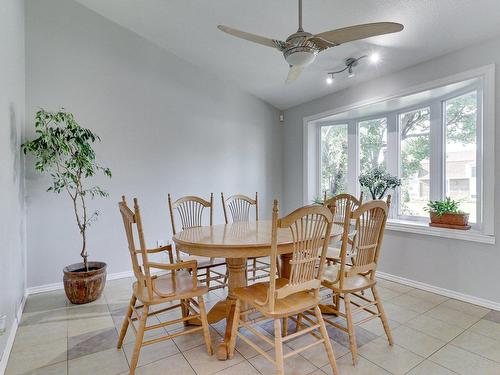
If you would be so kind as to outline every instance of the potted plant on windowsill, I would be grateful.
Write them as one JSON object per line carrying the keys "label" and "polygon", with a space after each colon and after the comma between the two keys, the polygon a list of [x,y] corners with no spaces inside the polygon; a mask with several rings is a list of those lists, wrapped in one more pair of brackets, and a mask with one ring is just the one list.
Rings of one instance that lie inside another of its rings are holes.
{"label": "potted plant on windowsill", "polygon": [[471,228],[468,222],[469,214],[464,212],[459,209],[459,202],[448,197],[444,200],[429,201],[425,210],[429,212],[430,216],[430,226],[454,229],[467,230]]}
{"label": "potted plant on windowsill", "polygon": [[401,181],[398,177],[390,175],[382,165],[377,167],[373,168],[359,176],[358,180],[361,186],[367,188],[373,200],[382,199],[390,189],[394,189],[401,185]]}
{"label": "potted plant on windowsill", "polygon": [[81,304],[93,301],[100,297],[106,281],[106,262],[87,261],[87,231],[90,225],[98,219],[99,211],[89,212],[87,204],[89,198],[106,197],[108,194],[98,186],[87,187],[86,181],[100,172],[111,178],[111,170],[97,164],[92,144],[101,139],[90,130],[82,127],[76,122],[72,114],[62,110],[58,112],[51,112],[40,109],[35,115],[35,131],[38,137],[21,145],[24,153],[33,155],[35,159],[35,169],[40,172],[45,172],[50,174],[52,181],[51,186],[46,190],[56,193],[66,193],[70,199],[78,228],[82,241],[80,255],[84,262],[69,265],[64,268],[64,286],[67,297],[73,304]]}

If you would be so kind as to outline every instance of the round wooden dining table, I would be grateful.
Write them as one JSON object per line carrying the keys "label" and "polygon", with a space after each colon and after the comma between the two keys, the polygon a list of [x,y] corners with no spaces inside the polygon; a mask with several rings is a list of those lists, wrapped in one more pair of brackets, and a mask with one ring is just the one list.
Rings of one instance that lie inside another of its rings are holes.
{"label": "round wooden dining table", "polygon": [[[247,286],[246,270],[247,266],[247,258],[254,257],[269,256],[271,251],[271,238],[272,220],[260,220],[253,222],[237,222],[226,224],[189,228],[182,231],[173,236],[173,241],[176,245],[177,249],[190,255],[214,258],[225,258],[229,272],[228,279],[228,296],[226,300],[220,301],[207,313],[209,323],[214,323],[227,318],[224,340],[218,346],[217,355],[219,359],[223,360],[227,359],[228,344],[231,337],[231,329],[234,312],[234,305],[235,297],[233,293],[235,288]],[[280,265],[281,277],[288,278],[290,274],[290,261],[293,250],[293,241],[291,231],[287,229],[278,229],[277,238],[277,251],[280,256]],[[333,237],[341,235],[341,227],[334,226],[332,233]]]}

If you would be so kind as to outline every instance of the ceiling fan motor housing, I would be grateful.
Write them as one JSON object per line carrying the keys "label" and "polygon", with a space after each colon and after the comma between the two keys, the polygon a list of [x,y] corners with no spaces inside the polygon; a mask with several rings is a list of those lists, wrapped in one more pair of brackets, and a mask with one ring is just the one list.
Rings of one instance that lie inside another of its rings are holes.
{"label": "ceiling fan motor housing", "polygon": [[315,59],[319,51],[316,45],[312,42],[307,39],[313,35],[304,31],[300,31],[294,34],[293,34],[287,38],[286,42],[294,46],[286,48],[283,52],[285,59],[289,65],[294,66],[303,67],[308,65],[312,63]]}

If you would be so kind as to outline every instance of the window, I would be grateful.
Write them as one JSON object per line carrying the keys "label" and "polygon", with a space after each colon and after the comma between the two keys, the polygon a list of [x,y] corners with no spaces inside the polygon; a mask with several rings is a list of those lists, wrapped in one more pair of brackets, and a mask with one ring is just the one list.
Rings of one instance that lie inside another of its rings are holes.
{"label": "window", "polygon": [[348,124],[338,124],[340,125],[321,126],[321,136],[321,197],[326,191],[328,195],[335,195],[347,191],[347,177],[348,169],[347,160]]}
{"label": "window", "polygon": [[477,193],[476,182],[477,128],[477,91],[473,91],[448,100],[444,102],[445,142],[445,168],[446,190],[445,195],[461,202],[462,209],[470,214],[469,221],[474,224],[477,220]]}
{"label": "window", "polygon": [[426,216],[427,214],[424,209],[430,197],[430,108],[426,107],[398,114],[398,119],[400,142],[400,166],[399,175],[401,182],[399,201],[399,208],[398,212],[400,216]]}
{"label": "window", "polygon": [[445,85],[427,84],[430,89],[361,106],[356,106],[309,120],[305,119],[305,125],[315,124],[306,128],[305,196],[308,202],[324,193],[333,194],[344,192],[359,195],[361,191],[358,180],[359,175],[380,166],[401,179],[401,186],[392,192],[393,202],[390,217],[404,223],[419,221],[428,222],[428,213],[425,209],[429,200],[436,200],[448,197],[459,201],[462,210],[469,213],[469,221],[473,228],[488,236],[493,233],[494,181],[491,175],[482,173],[494,168],[494,105],[493,96],[494,91],[493,68],[484,68],[484,75],[464,76],[462,81],[452,78]]}

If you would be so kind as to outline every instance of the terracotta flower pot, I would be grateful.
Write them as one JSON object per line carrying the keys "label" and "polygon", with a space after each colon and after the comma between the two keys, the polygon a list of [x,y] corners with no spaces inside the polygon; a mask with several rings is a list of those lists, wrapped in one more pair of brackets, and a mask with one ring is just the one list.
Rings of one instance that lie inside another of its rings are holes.
{"label": "terracotta flower pot", "polygon": [[468,223],[469,214],[465,213],[446,213],[440,216],[431,211],[430,216],[431,223],[428,225],[435,227],[439,227],[465,230],[470,229],[470,225]]}
{"label": "terracotta flower pot", "polygon": [[89,271],[86,271],[83,263],[78,263],[70,265],[64,268],[64,279],[63,277],[65,293],[70,302],[74,304],[83,304],[91,302],[99,298],[101,295],[105,285],[106,279],[106,271],[107,265],[103,262],[88,262]]}

